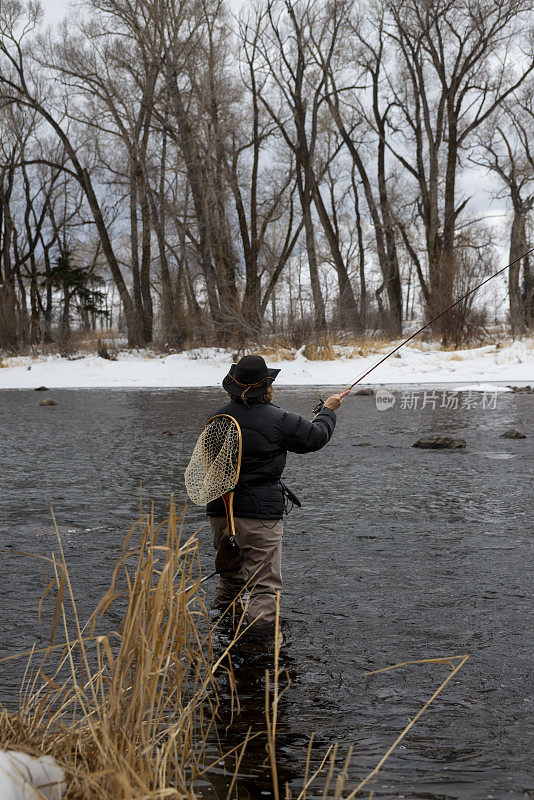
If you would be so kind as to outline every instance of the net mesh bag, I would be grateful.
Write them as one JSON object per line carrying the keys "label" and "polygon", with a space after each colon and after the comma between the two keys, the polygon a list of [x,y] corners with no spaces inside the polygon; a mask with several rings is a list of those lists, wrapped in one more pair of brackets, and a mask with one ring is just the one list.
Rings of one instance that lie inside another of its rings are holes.
{"label": "net mesh bag", "polygon": [[233,490],[237,484],[239,473],[241,449],[240,430],[238,424],[233,418],[225,416],[217,416],[208,421],[198,439],[189,463],[185,472],[185,483],[188,496],[194,504],[204,505]]}

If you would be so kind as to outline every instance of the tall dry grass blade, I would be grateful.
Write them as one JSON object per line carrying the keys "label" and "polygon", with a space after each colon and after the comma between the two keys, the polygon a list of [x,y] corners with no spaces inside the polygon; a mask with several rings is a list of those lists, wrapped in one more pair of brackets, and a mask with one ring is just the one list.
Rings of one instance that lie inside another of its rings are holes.
{"label": "tall dry grass blade", "polygon": [[[329,754],[329,764],[322,795],[322,800],[326,800],[330,786],[334,771],[338,748],[338,744],[337,742],[332,745],[327,752],[327,757]],[[321,769],[324,763],[324,761],[321,765]]]}
{"label": "tall dry grass blade", "polygon": [[279,800],[279,790],[278,773],[276,757],[276,737],[278,710],[278,706],[280,697],[279,690],[279,660],[282,641],[280,626],[280,591],[277,591],[276,598],[275,632],[274,643],[274,664],[273,687],[273,696],[272,705],[270,702],[270,677],[268,668],[265,672],[265,715],[267,731],[267,750],[268,754],[272,780],[274,800]]}
{"label": "tall dry grass blade", "polygon": [[385,762],[398,745],[434,700],[464,665],[470,656],[466,654],[462,656],[457,656],[447,659],[425,659],[417,661],[405,662],[375,672],[381,672],[401,666],[407,663],[440,663],[449,662],[455,659],[460,659],[460,663],[455,667],[437,689],[425,703],[415,716],[398,736],[379,761],[375,767],[346,798],[346,800],[352,800],[370,780],[376,776]]}
{"label": "tall dry grass blade", "polygon": [[49,645],[53,646],[57,629],[59,623],[65,590],[66,578],[66,569],[64,565],[62,565],[60,578],[57,593],[54,610],[51,627]]}
{"label": "tall dry grass blade", "polygon": [[348,751],[343,768],[341,772],[337,777],[334,791],[333,800],[342,800],[342,795],[343,789],[347,779],[349,765],[352,758],[353,746],[351,746]]}

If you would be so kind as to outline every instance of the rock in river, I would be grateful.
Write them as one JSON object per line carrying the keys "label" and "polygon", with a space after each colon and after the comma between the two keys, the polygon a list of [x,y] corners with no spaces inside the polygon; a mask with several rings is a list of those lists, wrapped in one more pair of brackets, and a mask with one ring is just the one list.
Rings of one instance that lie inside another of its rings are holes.
{"label": "rock in river", "polygon": [[526,435],[514,428],[511,428],[502,434],[500,438],[513,439],[522,439],[526,438]]}
{"label": "rock in river", "polygon": [[51,398],[47,397],[40,402],[40,406],[53,406],[57,405],[57,402]]}
{"label": "rock in river", "polygon": [[458,449],[467,447],[464,439],[450,436],[442,436],[434,435],[432,436],[425,436],[420,438],[413,446],[413,447],[425,449]]}
{"label": "rock in river", "polygon": [[33,391],[48,391],[48,388],[44,386],[40,386],[34,389],[36,390]]}
{"label": "rock in river", "polygon": [[374,389],[370,387],[365,387],[367,388],[362,388],[355,392],[355,395],[362,396],[371,396],[375,393]]}
{"label": "rock in river", "polygon": [[515,393],[519,393],[534,394],[534,387],[530,385],[522,386],[515,386],[509,385],[508,388],[512,390]]}

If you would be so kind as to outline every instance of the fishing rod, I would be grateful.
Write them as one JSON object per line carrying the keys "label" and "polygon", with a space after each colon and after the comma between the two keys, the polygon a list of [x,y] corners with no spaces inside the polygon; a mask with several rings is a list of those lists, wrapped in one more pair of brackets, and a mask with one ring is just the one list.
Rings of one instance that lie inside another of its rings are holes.
{"label": "fishing rod", "polygon": [[[504,267],[500,269],[488,277],[475,287],[467,292],[457,300],[450,305],[408,337],[384,356],[380,360],[367,370],[344,390],[347,394],[360,382],[368,375],[401,348],[440,318],[458,304],[467,298],[491,280],[496,277],[527,256],[534,251],[534,246]],[[321,410],[324,404],[322,400],[313,410],[316,415]]]}
{"label": "fishing rod", "polygon": [[[527,256],[534,251],[534,246],[514,260],[485,279],[472,289],[467,292],[408,337],[395,347],[361,375],[341,393],[345,395],[349,394],[351,390],[375,369],[423,331],[447,313],[458,304],[473,294],[491,280],[504,272],[519,261]],[[199,585],[203,584],[219,573],[217,569],[202,579]],[[313,411],[316,417],[324,405],[324,402],[321,399]],[[300,506],[300,503],[296,497],[296,504]]]}

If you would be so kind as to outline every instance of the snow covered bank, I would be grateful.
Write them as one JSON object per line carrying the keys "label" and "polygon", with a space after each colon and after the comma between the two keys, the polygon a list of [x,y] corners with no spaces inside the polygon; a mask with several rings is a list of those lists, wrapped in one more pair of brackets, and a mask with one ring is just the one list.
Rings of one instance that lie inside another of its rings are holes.
{"label": "snow covered bank", "polygon": [[[198,387],[219,385],[232,362],[232,352],[221,349],[206,348],[160,357],[149,351],[120,353],[117,361],[108,361],[95,356],[80,356],[70,360],[59,356],[7,358],[0,362],[0,389],[33,389],[42,385],[48,388],[163,388]],[[419,343],[415,346],[407,345],[364,379],[367,384],[432,384],[448,382],[473,384],[501,382],[518,385],[534,384],[534,340],[524,340],[498,347],[494,345],[458,351],[442,351],[436,343]],[[317,385],[342,386],[354,381],[395,345],[391,345],[370,355],[355,357],[348,352],[331,361],[309,361],[299,351],[293,360],[276,361],[267,357],[268,364],[281,369],[277,385]]]}
{"label": "snow covered bank", "polygon": [[0,751],[0,799],[5,800],[39,800],[39,798],[49,798],[49,800],[61,800],[66,789],[64,770],[59,767],[51,756],[44,756],[40,758],[34,758],[23,752],[9,751]]}

